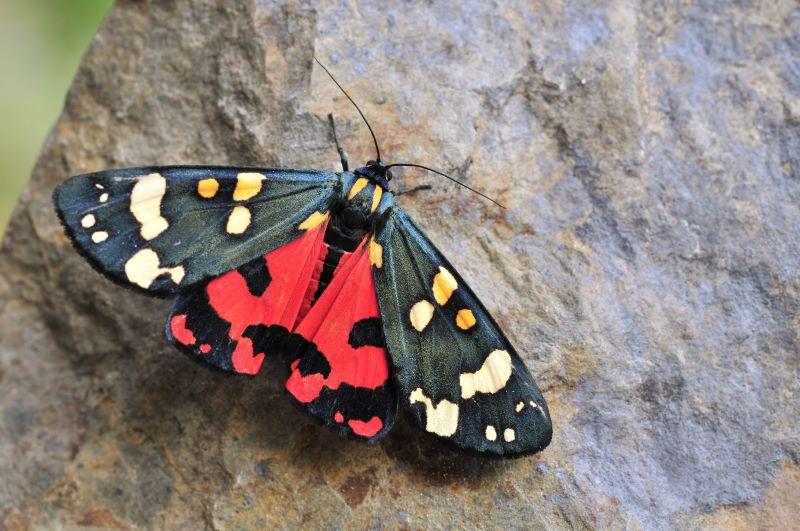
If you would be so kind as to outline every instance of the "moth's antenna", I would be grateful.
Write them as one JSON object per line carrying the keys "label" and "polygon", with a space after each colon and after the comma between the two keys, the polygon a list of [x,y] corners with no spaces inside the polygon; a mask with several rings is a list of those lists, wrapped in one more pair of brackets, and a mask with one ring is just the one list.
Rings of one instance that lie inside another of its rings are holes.
{"label": "moth's antenna", "polygon": [[361,109],[345,90],[339,82],[334,77],[328,69],[314,56],[314,59],[343,93],[354,106],[362,118],[368,128],[374,143],[376,151],[376,162],[381,162],[380,149],[374,132],[370,124]]}
{"label": "moth's antenna", "polygon": [[[365,123],[372,137],[376,152],[376,162],[381,163],[380,148],[376,136],[369,122],[359,106],[346,91],[326,67],[314,56],[315,61],[326,73],[347,98],[354,106]],[[492,202],[502,208],[507,208],[494,199],[456,179],[440,171],[419,164],[407,163],[397,163],[384,166],[387,170],[392,167],[412,167],[426,170],[444,177]]]}
{"label": "moth's antenna", "polygon": [[507,208],[494,199],[458,180],[444,173],[429,167],[417,164],[409,163],[396,163],[386,166],[386,170],[393,167],[412,167],[426,170],[444,177],[461,186],[487,199],[503,209]]}
{"label": "moth's antenna", "polygon": [[329,121],[333,134],[335,145],[338,153],[340,157],[341,164],[344,172],[349,171],[349,164],[345,153],[339,142],[338,136],[336,130],[334,118],[332,113],[329,113],[328,116]]}

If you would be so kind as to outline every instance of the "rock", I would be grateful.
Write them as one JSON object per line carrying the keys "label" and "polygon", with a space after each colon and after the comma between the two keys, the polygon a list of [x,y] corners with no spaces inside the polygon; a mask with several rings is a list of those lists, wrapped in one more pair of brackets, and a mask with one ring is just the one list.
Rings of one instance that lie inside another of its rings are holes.
{"label": "rock", "polygon": [[[207,528],[304,527],[562,528],[787,527],[797,522],[800,454],[798,353],[800,346],[800,12],[795,0],[764,3],[583,1],[547,2],[402,2],[390,7],[371,2],[225,2],[175,0],[171,2],[117,2],[86,55],[5,236],[0,261],[0,508],[4,527]],[[334,111],[352,162],[364,162],[373,155],[369,137],[353,108],[312,62],[313,53],[329,65],[370,117],[388,160],[429,163],[506,203],[505,211],[432,175],[405,171],[400,187],[430,182],[435,190],[399,198],[472,285],[515,343],[548,396],[555,427],[554,443],[538,457],[499,461],[457,454],[401,421],[387,440],[373,447],[348,441],[319,428],[283,395],[280,364],[273,363],[256,379],[229,378],[195,365],[169,347],[162,336],[168,304],[118,288],[94,273],[67,243],[50,203],[52,188],[70,175],[113,167],[191,163],[338,168],[325,116]]]}

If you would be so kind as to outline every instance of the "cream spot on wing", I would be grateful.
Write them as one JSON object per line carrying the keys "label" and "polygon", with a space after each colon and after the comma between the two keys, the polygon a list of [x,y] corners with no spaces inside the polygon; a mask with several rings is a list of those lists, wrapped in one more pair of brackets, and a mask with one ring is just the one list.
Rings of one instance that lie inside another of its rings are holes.
{"label": "cream spot on wing", "polygon": [[456,318],[456,323],[459,328],[466,331],[476,324],[476,319],[472,311],[468,309],[462,309],[457,313]]}
{"label": "cream spot on wing", "polygon": [[310,230],[315,228],[327,220],[329,216],[328,212],[322,213],[316,210],[297,227],[301,230]]}
{"label": "cream spot on wing", "polygon": [[376,242],[374,235],[369,242],[369,248],[370,260],[371,264],[380,269],[383,265],[383,246]]}
{"label": "cream spot on wing", "polygon": [[517,413],[521,412],[525,405],[524,402],[519,402],[516,406],[515,410],[516,410]]}
{"label": "cream spot on wing", "polygon": [[202,197],[206,199],[210,199],[214,197],[217,193],[219,189],[219,183],[216,179],[208,178],[199,181],[197,186],[198,194]]}
{"label": "cream spot on wing", "polygon": [[96,220],[95,216],[91,214],[88,214],[82,218],[81,221],[81,226],[85,228],[90,228],[94,226],[96,222]]}
{"label": "cream spot on wing", "polygon": [[446,304],[458,286],[456,281],[452,274],[443,267],[439,266],[439,271],[434,278],[432,289],[435,298],[438,304],[442,306]]}
{"label": "cream spot on wing", "polygon": [[167,270],[171,277],[173,281],[176,285],[179,285],[183,279],[185,275],[185,270],[182,265],[177,267]]}
{"label": "cream spot on wing", "polygon": [[351,188],[348,195],[348,200],[352,200],[369,182],[367,178],[362,177],[357,179]]}
{"label": "cream spot on wing", "polygon": [[413,327],[419,332],[423,332],[433,317],[434,309],[433,305],[428,300],[421,300],[412,306],[409,317]]}
{"label": "cream spot on wing", "polygon": [[103,190],[104,188],[104,186],[102,184],[96,183],[95,186],[97,189]]}
{"label": "cream spot on wing", "polygon": [[538,404],[533,401],[529,401],[530,405],[533,409],[539,409],[539,408]]}
{"label": "cream spot on wing", "polygon": [[425,405],[426,411],[426,431],[445,437],[452,436],[456,431],[458,426],[459,410],[458,405],[443,399],[438,405],[434,406],[430,398],[426,397],[421,388],[418,388],[410,394],[410,404],[421,403]]}
{"label": "cream spot on wing", "polygon": [[109,197],[109,195],[108,193],[104,193],[100,195],[99,200],[100,203],[104,203],[108,201]]}
{"label": "cream spot on wing", "polygon": [[251,222],[251,212],[246,206],[236,206],[232,211],[228,219],[226,230],[229,234],[239,235],[245,233]]}
{"label": "cream spot on wing", "polygon": [[512,428],[508,428],[504,430],[504,434],[503,434],[505,442],[512,442],[515,440],[516,436],[515,432]]}
{"label": "cream spot on wing", "polygon": [[102,231],[97,231],[92,234],[92,241],[97,244],[101,243],[107,240],[109,236],[108,232]]}
{"label": "cream spot on wing", "polygon": [[242,201],[250,199],[257,195],[261,190],[265,176],[260,173],[245,172],[237,174],[237,184],[232,198],[236,201]]}
{"label": "cream spot on wing", "polygon": [[156,252],[151,249],[142,249],[132,256],[125,264],[125,272],[129,281],[147,290],[161,274],[169,274],[175,284],[180,284],[184,277],[185,271],[183,267],[179,266],[172,268],[162,268],[160,265],[160,260]]}
{"label": "cream spot on wing", "polygon": [[512,367],[511,358],[508,352],[504,350],[495,350],[488,356],[479,370],[474,373],[464,373],[460,374],[461,396],[464,399],[468,399],[474,396],[476,392],[487,393],[494,393],[504,388],[510,378],[512,371]]}
{"label": "cream spot on wing", "polygon": [[372,201],[371,209],[371,213],[374,213],[377,209],[380,203],[382,195],[383,190],[380,186],[376,186],[375,189]]}
{"label": "cream spot on wing", "polygon": [[167,229],[169,225],[166,219],[161,216],[161,203],[166,192],[166,179],[158,173],[153,173],[138,180],[131,193],[130,206],[130,211],[141,225],[141,235],[146,240],[152,240]]}
{"label": "cream spot on wing", "polygon": [[485,431],[485,435],[486,439],[490,441],[494,441],[497,439],[497,435],[495,427],[491,425],[487,425]]}

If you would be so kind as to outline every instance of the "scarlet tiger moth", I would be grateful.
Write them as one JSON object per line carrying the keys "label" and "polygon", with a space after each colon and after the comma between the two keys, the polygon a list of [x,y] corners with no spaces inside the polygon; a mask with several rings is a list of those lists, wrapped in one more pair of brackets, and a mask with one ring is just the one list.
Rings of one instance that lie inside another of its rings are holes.
{"label": "scarlet tiger moth", "polygon": [[416,164],[382,164],[376,136],[364,117],[376,147],[377,159],[351,172],[333,131],[343,164],[343,172],[200,166],[154,167],[111,170],[77,176],[60,185],[54,193],[55,207],[72,242],[98,270],[113,280],[149,294],[176,297],[166,326],[169,341],[193,358],[222,370],[246,375],[258,375],[266,356],[280,355],[290,370],[285,389],[323,424],[339,432],[371,442],[381,440],[393,426],[399,401],[420,428],[463,449],[505,456],[517,456],[540,451],[550,443],[552,428],[546,402],[516,351],[461,276],[398,205],[390,187],[391,167]]}

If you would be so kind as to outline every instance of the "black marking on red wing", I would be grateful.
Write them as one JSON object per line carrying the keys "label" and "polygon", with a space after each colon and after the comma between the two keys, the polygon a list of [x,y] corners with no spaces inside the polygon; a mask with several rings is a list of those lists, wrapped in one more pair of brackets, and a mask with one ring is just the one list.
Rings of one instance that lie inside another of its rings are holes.
{"label": "black marking on red wing", "polygon": [[[366,441],[372,443],[378,442],[387,435],[393,426],[396,419],[397,401],[397,396],[390,384],[373,389],[355,387],[343,382],[337,390],[322,389],[319,395],[308,407],[309,411],[326,427],[348,437]],[[357,433],[372,433],[375,428],[379,430],[373,436],[361,435]],[[377,419],[381,421],[382,427],[378,428]]]}
{"label": "black marking on red wing", "polygon": [[181,295],[175,302],[167,323],[166,331],[168,340],[194,360],[203,362],[217,369],[229,372],[235,372],[231,358],[231,354],[237,343],[229,337],[230,324],[219,317],[210,304],[205,285],[195,288]]}
{"label": "black marking on red wing", "polygon": [[319,374],[326,379],[330,375],[331,367],[325,355],[319,351],[313,343],[308,341],[300,335],[294,335],[298,339],[290,345],[285,354],[285,359],[288,366],[294,366],[304,377],[315,374]]}
{"label": "black marking on red wing", "polygon": [[[386,385],[371,389],[342,383],[335,389],[322,387],[314,399],[306,403],[300,403],[306,411],[312,414],[317,422],[338,433],[345,436],[374,443],[386,436],[396,420],[397,397],[389,380]],[[331,366],[324,354],[317,349],[315,345],[295,333],[282,354],[292,370],[296,370],[304,377],[317,377],[328,378],[331,373]],[[375,423],[380,418],[381,427],[373,435],[370,429],[371,423]],[[359,435],[358,431],[370,435]]]}
{"label": "black marking on red wing", "polygon": [[245,279],[250,294],[259,297],[263,295],[271,281],[271,278],[267,264],[263,257],[260,256],[255,259],[236,269]]}
{"label": "black marking on red wing", "polygon": [[367,345],[385,348],[386,344],[383,332],[381,319],[373,317],[360,320],[354,324],[350,332],[348,340],[349,344],[354,348],[359,348]]}

